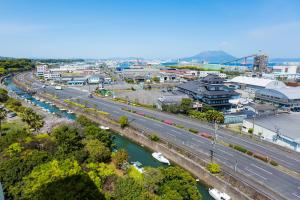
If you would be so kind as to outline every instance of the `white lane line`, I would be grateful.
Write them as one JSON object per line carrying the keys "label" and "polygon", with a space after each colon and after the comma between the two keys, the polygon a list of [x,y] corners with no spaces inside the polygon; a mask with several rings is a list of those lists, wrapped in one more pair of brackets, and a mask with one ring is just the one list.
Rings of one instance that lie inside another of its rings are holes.
{"label": "white lane line", "polygon": [[162,128],[162,125],[154,123],[152,124],[158,127]]}
{"label": "white lane line", "polygon": [[179,134],[181,134],[181,133],[175,130],[171,129],[172,132]]}
{"label": "white lane line", "polygon": [[295,164],[287,162],[281,159],[276,157],[276,160],[278,160],[286,164],[291,166],[292,165],[293,166]]}
{"label": "white lane line", "polygon": [[300,195],[299,195],[294,192],[293,194],[292,192],[293,195],[300,199]]}
{"label": "white lane line", "polygon": [[198,143],[200,143],[204,144],[204,142],[199,140],[195,138],[192,138],[192,140]]}
{"label": "white lane line", "polygon": [[224,153],[225,154],[229,155],[230,156],[234,157],[234,155],[223,150],[219,149],[216,149]]}
{"label": "white lane line", "polygon": [[245,170],[246,170],[251,173],[265,180],[266,180],[268,179],[254,172],[246,167]]}
{"label": "white lane line", "polygon": [[254,164],[251,164],[251,166],[255,167],[269,174],[273,174],[272,173]]}

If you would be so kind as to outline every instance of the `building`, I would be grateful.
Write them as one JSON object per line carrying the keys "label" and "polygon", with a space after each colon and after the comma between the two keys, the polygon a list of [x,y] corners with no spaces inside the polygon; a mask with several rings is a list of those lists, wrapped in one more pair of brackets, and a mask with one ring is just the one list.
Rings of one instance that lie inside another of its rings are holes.
{"label": "building", "polygon": [[174,95],[170,94],[171,95],[165,95],[159,98],[158,99],[156,104],[158,109],[162,110],[163,106],[166,105],[180,105],[182,100],[182,99],[187,98],[189,98],[189,96],[185,94],[178,94]]}
{"label": "building", "polygon": [[279,114],[261,118],[256,118],[255,120],[249,119],[244,120],[242,130],[243,132],[247,132],[251,129],[253,129],[253,134],[259,136],[263,139],[294,150],[300,152],[300,127],[299,125],[300,113],[286,114]]}
{"label": "building", "polygon": [[217,75],[221,78],[225,78],[228,76],[224,73],[219,72],[221,71],[199,71],[199,78],[203,78],[209,75],[210,74],[216,74]]}
{"label": "building", "polygon": [[204,78],[194,81],[190,81],[182,84],[178,86],[177,87],[179,91],[188,95],[192,97],[193,99],[198,100],[210,106],[218,108],[227,108],[231,106],[231,103],[229,103],[229,99],[233,97],[239,95],[235,91],[230,89],[226,86],[224,84],[224,79],[221,78],[216,75],[212,75],[210,74]]}
{"label": "building", "polygon": [[237,76],[228,81],[228,83],[235,85],[238,88],[243,90],[247,90],[248,92],[255,93],[255,91],[262,89],[269,88],[276,88],[285,87],[286,85],[281,81],[270,79],[260,78],[256,77],[238,76]]}
{"label": "building", "polygon": [[48,71],[44,73],[44,78],[47,80],[57,80],[61,78],[61,73],[60,72],[48,70]]}
{"label": "building", "polygon": [[43,78],[45,73],[48,72],[48,66],[46,65],[37,65],[36,68],[36,76],[38,77],[42,77]]}
{"label": "building", "polygon": [[300,110],[300,87],[283,87],[279,88],[267,88],[255,91],[255,99],[260,100],[265,102],[269,102],[276,105],[294,110]]}
{"label": "building", "polygon": [[261,55],[257,55],[254,57],[253,66],[253,70],[254,72],[258,72],[262,73],[263,72],[267,72],[268,70],[268,56],[263,54]]}

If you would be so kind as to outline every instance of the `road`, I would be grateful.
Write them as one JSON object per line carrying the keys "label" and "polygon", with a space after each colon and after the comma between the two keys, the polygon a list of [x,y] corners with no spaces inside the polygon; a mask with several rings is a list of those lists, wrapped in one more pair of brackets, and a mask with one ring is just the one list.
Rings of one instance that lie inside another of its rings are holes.
{"label": "road", "polygon": [[[257,185],[252,183],[252,181],[258,182],[288,199],[300,199],[300,180],[282,172],[271,166],[270,165],[229,148],[219,144],[212,145],[211,141],[190,133],[186,131],[157,121],[142,117],[139,115],[122,110],[122,106],[113,102],[106,101],[100,98],[89,98],[88,93],[77,89],[70,88],[66,88],[62,90],[55,90],[54,87],[49,86],[40,90],[45,92],[54,94],[61,99],[77,99],[81,102],[88,102],[88,106],[93,107],[96,105],[98,109],[108,112],[112,118],[117,119],[122,115],[127,115],[133,126],[140,128],[148,132],[155,132],[161,137],[187,150],[197,153],[206,155],[208,161],[209,159],[211,149],[215,152],[214,160],[217,162],[232,169],[232,172],[237,161],[237,176],[240,172],[248,177],[244,181],[264,194],[264,191]],[[227,137],[219,131],[220,137]],[[20,76],[21,81],[25,81],[25,77]],[[36,82],[37,87],[41,86],[41,83]],[[195,122],[187,122],[192,126]],[[289,157],[293,162],[298,162],[298,160],[294,160]],[[29,74],[27,78],[32,79]],[[211,131],[209,128],[205,131]],[[171,119],[175,121],[177,118]],[[143,111],[147,111],[144,108]]]}

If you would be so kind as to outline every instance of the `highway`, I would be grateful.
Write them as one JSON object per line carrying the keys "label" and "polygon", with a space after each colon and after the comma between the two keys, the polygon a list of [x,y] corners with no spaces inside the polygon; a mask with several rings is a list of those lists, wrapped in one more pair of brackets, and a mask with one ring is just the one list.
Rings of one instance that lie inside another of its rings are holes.
{"label": "highway", "polygon": [[[89,98],[87,92],[71,88],[66,88],[62,90],[56,90],[51,86],[42,89],[41,84],[43,83],[35,82],[36,87],[39,88],[40,92],[45,92],[54,94],[61,99],[77,99],[81,102],[87,102],[89,107],[93,107],[96,105],[98,109],[108,112],[112,118],[117,119],[122,115],[128,116],[131,125],[139,128],[151,133],[155,132],[161,137],[187,150],[197,153],[206,155],[208,161],[209,159],[211,150],[215,151],[214,160],[224,166],[231,168],[233,173],[235,163],[237,162],[237,176],[240,172],[249,178],[243,180],[259,191],[264,192],[259,186],[248,181],[249,180],[261,183],[277,193],[283,196],[287,199],[300,199],[300,180],[292,176],[278,170],[270,165],[241,153],[228,147],[218,144],[212,145],[211,141],[205,138],[192,134],[187,131],[151,119],[145,118],[139,115],[122,110],[123,106],[131,108],[129,105],[121,105],[117,103],[104,100],[100,98]],[[295,167],[292,167],[298,170],[299,164],[296,166],[293,165],[300,162],[294,157],[285,157],[281,151],[268,150],[263,146],[250,142],[240,138],[229,135],[229,136],[221,130],[218,133],[220,139],[245,146],[251,150],[255,149],[263,151],[267,150],[267,152],[276,158],[279,157],[287,164]],[[132,109],[138,109],[144,112],[144,113],[149,112],[160,118],[167,119],[171,119],[176,123],[181,124],[187,127],[194,127],[201,131],[211,132],[213,131],[209,128],[183,118],[177,118],[172,115],[157,112],[149,111],[146,109],[132,107]],[[23,82],[27,79],[33,80],[30,74],[27,74],[28,77],[21,76],[19,77]]]}

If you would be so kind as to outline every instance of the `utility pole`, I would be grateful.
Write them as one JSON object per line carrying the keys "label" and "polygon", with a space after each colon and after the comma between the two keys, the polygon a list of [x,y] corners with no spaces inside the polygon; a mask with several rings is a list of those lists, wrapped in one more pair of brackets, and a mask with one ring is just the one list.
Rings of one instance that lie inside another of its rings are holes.
{"label": "utility pole", "polygon": [[213,162],[214,151],[211,149],[210,151],[210,155],[211,163]]}
{"label": "utility pole", "polygon": [[214,122],[214,141],[217,142],[217,123],[215,119]]}

